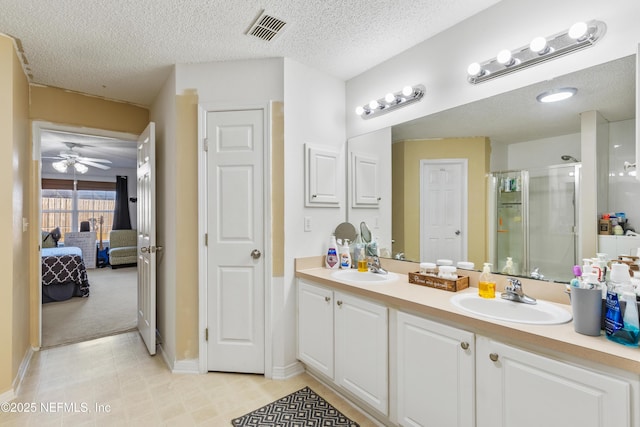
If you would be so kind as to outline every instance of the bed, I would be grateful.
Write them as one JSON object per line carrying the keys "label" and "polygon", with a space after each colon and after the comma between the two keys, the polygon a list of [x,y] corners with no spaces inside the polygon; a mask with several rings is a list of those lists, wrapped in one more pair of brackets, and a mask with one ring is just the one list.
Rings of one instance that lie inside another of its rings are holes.
{"label": "bed", "polygon": [[42,248],[42,303],[67,300],[75,296],[80,297],[89,297],[89,284],[88,277],[82,255],[81,249],[77,247],[57,247],[53,248]]}

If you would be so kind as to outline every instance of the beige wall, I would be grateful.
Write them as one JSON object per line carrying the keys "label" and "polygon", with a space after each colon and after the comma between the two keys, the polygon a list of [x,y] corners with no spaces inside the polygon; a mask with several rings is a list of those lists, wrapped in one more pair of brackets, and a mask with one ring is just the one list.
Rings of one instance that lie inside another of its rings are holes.
{"label": "beige wall", "polygon": [[57,88],[34,85],[31,88],[31,98],[30,119],[35,120],[41,120],[59,124],[85,127],[137,134],[142,133],[149,121],[149,109],[126,103],[107,100]]}
{"label": "beige wall", "polygon": [[175,161],[178,172],[170,189],[175,192],[176,215],[174,219],[176,228],[175,243],[176,280],[175,301],[176,359],[197,359],[199,350],[198,339],[198,327],[199,323],[198,306],[199,281],[198,270],[198,153],[198,95],[193,91],[186,91],[186,93],[176,96],[177,117],[176,136],[176,154]]}
{"label": "beige wall", "polygon": [[13,40],[0,35],[0,179],[3,184],[0,188],[0,197],[3,202],[0,207],[0,223],[5,231],[5,244],[0,245],[0,271],[3,271],[3,278],[0,282],[0,368],[0,395],[11,392],[21,364],[29,350],[29,260],[28,233],[23,231],[22,220],[29,217],[29,185],[32,167],[30,154],[28,112],[29,90],[28,83],[14,49]]}
{"label": "beige wall", "polygon": [[392,145],[393,178],[394,184],[392,218],[396,243],[393,251],[402,251],[402,242],[407,259],[419,259],[420,251],[419,233],[420,227],[419,217],[420,207],[420,160],[428,159],[467,158],[468,164],[468,259],[478,265],[486,261],[486,203],[487,197],[486,176],[489,171],[490,151],[490,140],[484,137],[475,138],[453,138],[437,140],[413,140],[397,142]]}
{"label": "beige wall", "polygon": [[284,104],[281,102],[271,102],[271,121],[272,175],[272,192],[271,196],[272,210],[272,277],[280,277],[284,276],[285,265],[284,256],[284,156]]}

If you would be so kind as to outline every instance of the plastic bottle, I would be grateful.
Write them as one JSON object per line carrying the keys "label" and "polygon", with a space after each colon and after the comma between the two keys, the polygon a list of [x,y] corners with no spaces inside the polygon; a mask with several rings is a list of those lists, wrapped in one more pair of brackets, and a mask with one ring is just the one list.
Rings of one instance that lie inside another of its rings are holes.
{"label": "plastic bottle", "polygon": [[337,244],[336,239],[333,233],[330,238],[329,243],[326,259],[326,263],[325,264],[327,268],[334,269],[339,267],[338,247]]}
{"label": "plastic bottle", "polygon": [[507,256],[505,265],[502,271],[502,274],[511,275],[513,275],[514,274],[513,269],[513,264],[512,257],[508,257]]}
{"label": "plastic bottle", "polygon": [[354,248],[354,255],[352,260],[352,264],[357,268],[359,272],[368,272],[368,266],[365,251],[365,244],[362,239],[360,235],[357,235],[356,242]]}
{"label": "plastic bottle", "polygon": [[340,268],[345,269],[350,269],[351,267],[351,256],[350,251],[349,242],[346,238],[342,247],[341,245],[340,252]]}
{"label": "plastic bottle", "polygon": [[[627,264],[612,264],[610,280],[607,287],[606,304],[605,328],[606,336],[609,340],[625,345],[634,347],[638,346],[638,318],[637,307],[635,303],[635,297],[630,290],[632,287]],[[624,319],[621,310],[619,293],[627,304],[630,313],[625,312]]]}
{"label": "plastic bottle", "polygon": [[479,296],[485,298],[495,298],[496,283],[491,274],[490,268],[492,264],[488,263],[484,263],[483,269],[481,274],[479,278],[478,293]]}

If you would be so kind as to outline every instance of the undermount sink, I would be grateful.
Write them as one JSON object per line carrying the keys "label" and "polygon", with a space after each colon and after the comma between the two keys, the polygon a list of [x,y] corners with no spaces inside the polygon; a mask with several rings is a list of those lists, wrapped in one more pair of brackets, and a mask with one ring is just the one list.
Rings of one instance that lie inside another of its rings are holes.
{"label": "undermount sink", "polygon": [[373,273],[368,271],[366,272],[360,272],[356,270],[350,269],[348,270],[339,270],[332,273],[332,277],[338,280],[360,284],[366,283],[367,284],[379,284],[394,281],[399,277],[390,271],[386,274]]}
{"label": "undermount sink", "polygon": [[452,304],[465,311],[478,315],[498,320],[520,323],[546,325],[567,323],[572,320],[572,314],[568,311],[550,303],[538,300],[537,304],[533,305],[506,300],[501,298],[499,293],[496,293],[496,298],[490,299],[480,297],[476,294],[467,293],[454,295],[450,300]]}

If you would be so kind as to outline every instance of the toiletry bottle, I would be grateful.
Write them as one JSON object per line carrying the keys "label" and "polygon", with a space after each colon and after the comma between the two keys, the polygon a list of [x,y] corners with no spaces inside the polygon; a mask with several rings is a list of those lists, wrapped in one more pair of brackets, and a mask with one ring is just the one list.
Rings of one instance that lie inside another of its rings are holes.
{"label": "toiletry bottle", "polygon": [[495,294],[496,284],[491,274],[491,269],[490,271],[491,263],[484,263],[483,269],[481,274],[479,278],[478,291],[479,296],[485,298],[495,298]]}
{"label": "toiletry bottle", "polygon": [[326,259],[326,267],[332,269],[339,267],[338,248],[335,236],[333,233],[330,238],[329,243]]}
{"label": "toiletry bottle", "polygon": [[347,239],[346,238],[342,247],[341,245],[340,254],[340,268],[345,269],[350,269],[351,267],[351,257],[350,252],[349,243]]}
{"label": "toiletry bottle", "polygon": [[514,273],[513,270],[513,264],[512,257],[507,257],[506,260],[505,266],[502,271],[502,274],[511,275],[515,274]]}
{"label": "toiletry bottle", "polygon": [[573,287],[581,287],[582,271],[579,265],[574,265],[573,270],[574,278],[570,281],[570,285]]}
{"label": "toiletry bottle", "polygon": [[631,345],[632,338],[629,334],[629,331],[625,331],[623,318],[620,303],[619,295],[630,282],[630,276],[628,272],[628,265],[615,263],[617,264],[612,264],[610,280],[607,284],[606,304],[605,327],[606,336],[609,340],[626,345]]}
{"label": "toiletry bottle", "polygon": [[622,297],[626,304],[623,319],[623,329],[626,333],[625,338],[627,341],[625,345],[629,346],[638,347],[640,340],[640,321],[638,315],[638,310],[635,293],[632,286],[628,286],[623,290]]}

